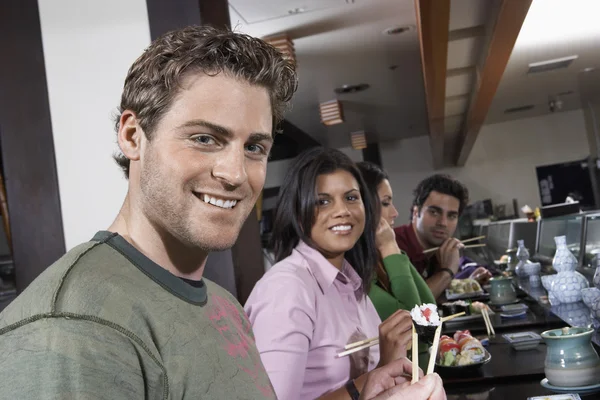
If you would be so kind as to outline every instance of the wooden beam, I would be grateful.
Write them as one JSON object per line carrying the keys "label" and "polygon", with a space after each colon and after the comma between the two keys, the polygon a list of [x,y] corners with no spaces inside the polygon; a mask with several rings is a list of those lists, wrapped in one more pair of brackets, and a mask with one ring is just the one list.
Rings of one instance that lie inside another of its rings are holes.
{"label": "wooden beam", "polygon": [[464,166],[469,156],[481,128],[484,122],[508,62],[519,33],[531,4],[533,0],[501,0],[498,13],[485,58],[479,74],[463,131],[459,140],[457,166]]}
{"label": "wooden beam", "polygon": [[417,26],[420,43],[423,74],[429,124],[430,143],[434,169],[442,168],[444,161],[444,121],[447,61],[450,13],[450,0],[415,0]]}
{"label": "wooden beam", "polygon": [[37,0],[2,0],[0,4],[0,47],[3,51],[3,60],[0,64],[0,128],[1,154],[11,232],[17,292],[22,292],[41,272],[65,253],[65,245],[52,129],[38,4]]}
{"label": "wooden beam", "polygon": [[485,26],[483,25],[480,25],[472,27],[465,28],[449,31],[449,41],[454,41],[473,38],[478,37],[484,37],[486,33]]}

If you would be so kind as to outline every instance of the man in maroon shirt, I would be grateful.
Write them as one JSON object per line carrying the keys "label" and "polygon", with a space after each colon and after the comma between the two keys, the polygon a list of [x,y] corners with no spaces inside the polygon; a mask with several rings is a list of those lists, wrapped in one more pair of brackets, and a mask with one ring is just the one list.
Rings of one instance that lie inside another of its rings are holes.
{"label": "man in maroon shirt", "polygon": [[[436,174],[420,182],[414,192],[415,197],[413,202],[411,223],[395,229],[397,243],[400,249],[404,250],[417,270],[425,279],[435,298],[439,297],[449,285],[454,276],[459,270],[460,255],[459,251],[463,246],[458,239],[453,238],[458,223],[458,219],[468,202],[468,190],[463,184],[447,175]],[[481,274],[490,274],[487,270],[483,268],[475,271],[472,277],[476,278]],[[424,250],[439,247],[437,251],[424,254]]]}

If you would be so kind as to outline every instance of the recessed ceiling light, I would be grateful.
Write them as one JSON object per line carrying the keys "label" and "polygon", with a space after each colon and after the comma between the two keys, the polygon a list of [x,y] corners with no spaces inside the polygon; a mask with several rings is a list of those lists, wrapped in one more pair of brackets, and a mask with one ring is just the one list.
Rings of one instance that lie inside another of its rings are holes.
{"label": "recessed ceiling light", "polygon": [[370,86],[369,84],[363,83],[362,84],[354,85],[344,85],[341,87],[334,89],[334,92],[338,94],[356,93],[357,92],[363,91],[369,88]]}
{"label": "recessed ceiling light", "polygon": [[404,33],[410,31],[414,30],[414,26],[412,25],[407,25],[403,26],[396,26],[390,27],[384,30],[383,33],[385,35],[396,35]]}
{"label": "recessed ceiling light", "polygon": [[296,8],[288,10],[288,13],[291,15],[299,14],[305,12],[306,10],[306,8],[302,7],[298,7],[300,8]]}
{"label": "recessed ceiling light", "polygon": [[581,71],[586,72],[590,72],[595,70],[595,68],[593,67],[589,67],[585,68]]}

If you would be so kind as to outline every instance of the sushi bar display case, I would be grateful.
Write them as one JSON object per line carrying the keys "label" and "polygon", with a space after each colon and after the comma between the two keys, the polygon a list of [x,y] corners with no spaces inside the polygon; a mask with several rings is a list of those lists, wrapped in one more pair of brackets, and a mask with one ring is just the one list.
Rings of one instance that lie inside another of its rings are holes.
{"label": "sushi bar display case", "polygon": [[590,214],[586,214],[583,237],[581,248],[582,248],[581,265],[583,269],[595,270],[597,260],[600,260],[600,212]]}
{"label": "sushi bar display case", "polygon": [[536,238],[538,231],[538,222],[530,222],[526,219],[516,219],[504,221],[491,222],[487,228],[487,239],[486,243],[487,247],[492,254],[493,260],[497,260],[512,249],[516,250],[517,244],[517,240],[525,240],[525,246],[532,254],[536,245]]}
{"label": "sushi bar display case", "polygon": [[583,253],[581,251],[586,219],[586,214],[574,214],[544,219],[539,221],[539,227],[537,237],[537,242],[535,248],[535,258],[546,265],[550,265],[556,251],[556,246],[554,238],[558,236],[565,236],[568,248],[579,261],[579,266],[581,266]]}

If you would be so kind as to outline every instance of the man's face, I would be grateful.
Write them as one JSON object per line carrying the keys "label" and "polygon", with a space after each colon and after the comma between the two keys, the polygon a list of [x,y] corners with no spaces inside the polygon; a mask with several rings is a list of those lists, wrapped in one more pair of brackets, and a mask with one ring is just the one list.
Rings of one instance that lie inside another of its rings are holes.
{"label": "man's face", "polygon": [[460,201],[452,196],[432,191],[427,198],[420,211],[415,205],[413,212],[413,224],[420,239],[426,248],[430,248],[440,246],[445,240],[454,235],[458,222]]}
{"label": "man's face", "polygon": [[200,248],[206,251],[219,251],[233,246],[244,222],[253,208],[265,182],[267,160],[272,144],[272,112],[267,89],[221,74],[211,77],[197,72],[182,80],[182,89],[167,112],[158,123],[150,141],[143,137],[140,161],[139,184],[139,205],[144,215],[161,235],[167,234],[187,246]]}

